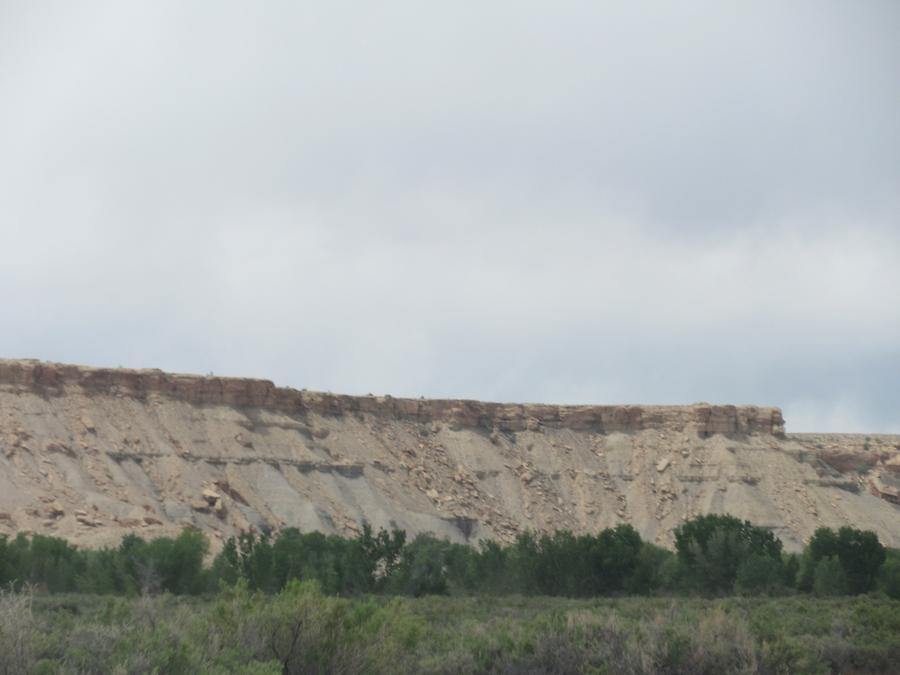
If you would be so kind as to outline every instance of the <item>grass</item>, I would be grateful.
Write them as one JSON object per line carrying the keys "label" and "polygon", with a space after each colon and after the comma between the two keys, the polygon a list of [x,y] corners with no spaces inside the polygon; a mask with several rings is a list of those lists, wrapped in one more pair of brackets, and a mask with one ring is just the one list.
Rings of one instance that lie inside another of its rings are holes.
{"label": "grass", "polygon": [[323,595],[314,584],[293,584],[280,594],[265,597],[238,587],[208,598],[164,596],[131,598],[79,595],[0,594],[0,674],[25,672],[44,673],[500,673],[893,673],[900,663],[900,602],[876,595],[832,599],[801,596],[774,598],[729,597],[720,599],[623,597],[582,600],[541,597],[336,598]]}

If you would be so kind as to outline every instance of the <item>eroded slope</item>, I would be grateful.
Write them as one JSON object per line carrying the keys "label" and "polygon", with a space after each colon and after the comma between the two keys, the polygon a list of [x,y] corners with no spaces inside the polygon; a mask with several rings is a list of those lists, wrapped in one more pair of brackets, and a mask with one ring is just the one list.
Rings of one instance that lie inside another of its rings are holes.
{"label": "eroded slope", "polygon": [[460,541],[490,537],[508,540],[522,529],[592,531],[628,521],[647,539],[671,546],[671,530],[686,518],[706,512],[727,512],[773,529],[789,548],[798,548],[817,526],[853,525],[875,530],[886,544],[900,547],[900,507],[895,503],[900,472],[900,436],[785,435],[780,411],[773,408],[722,406],[549,406],[342,396],[278,388],[269,381],[165,374],[160,371],[85,368],[32,361],[0,361],[0,534],[28,530],[50,533],[89,545],[113,543],[130,530],[145,536],[175,533],[188,524],[219,540],[246,528],[274,529],[289,526],[351,535],[365,519],[377,527],[400,527],[410,532],[429,531]]}

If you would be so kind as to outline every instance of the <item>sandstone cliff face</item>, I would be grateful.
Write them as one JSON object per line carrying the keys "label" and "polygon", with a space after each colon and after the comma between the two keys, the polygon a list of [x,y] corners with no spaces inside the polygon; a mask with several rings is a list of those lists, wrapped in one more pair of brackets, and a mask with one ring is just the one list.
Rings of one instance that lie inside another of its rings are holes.
{"label": "sandstone cliff face", "polygon": [[175,533],[185,526],[198,527],[218,541],[245,528],[274,529],[290,526],[352,535],[366,519],[376,527],[400,527],[412,532],[428,531],[460,541],[490,537],[508,540],[524,529],[592,531],[630,521],[646,539],[670,546],[672,530],[686,518],[705,512],[727,512],[772,528],[790,548],[798,548],[817,526],[850,524],[875,530],[886,543],[900,547],[900,510],[890,492],[899,478],[900,436],[789,436],[779,409],[744,406],[553,406],[344,396],[280,388],[265,380],[174,375],[155,370],[96,369],[34,361],[0,361],[0,534],[28,530],[51,533],[90,545],[114,543],[128,530],[147,536]]}
{"label": "sandstone cliff face", "polygon": [[443,422],[457,429],[482,429],[506,431],[520,431],[542,427],[564,428],[574,431],[616,432],[629,433],[648,430],[692,431],[702,435],[747,433],[784,434],[784,422],[778,409],[747,406],[714,406],[703,404],[691,406],[564,406],[519,404],[515,405],[459,400],[396,399],[392,397],[353,397],[281,388],[266,380],[171,374],[158,370],[102,369],[25,360],[21,361],[0,361],[0,384],[9,390],[38,393],[51,397],[62,397],[75,388],[87,394],[125,396],[140,400],[161,396],[196,405],[259,408],[290,415],[338,416],[367,413],[382,419],[413,421],[421,423]]}

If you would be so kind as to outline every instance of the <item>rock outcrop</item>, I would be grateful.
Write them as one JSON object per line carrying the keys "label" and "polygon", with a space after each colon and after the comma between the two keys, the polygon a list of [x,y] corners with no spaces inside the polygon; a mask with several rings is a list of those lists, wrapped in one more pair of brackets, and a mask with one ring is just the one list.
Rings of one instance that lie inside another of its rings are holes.
{"label": "rock outcrop", "polygon": [[706,512],[729,512],[772,528],[791,548],[798,548],[817,526],[850,524],[874,529],[889,545],[900,546],[900,511],[890,492],[900,476],[900,436],[787,435],[778,408],[700,404],[688,406],[564,406],[347,396],[278,387],[266,380],[168,374],[158,370],[104,369],[22,360],[0,362],[0,533],[43,531],[91,545],[112,543],[132,529],[146,536],[175,533],[184,526],[198,527],[218,541],[245,528],[276,529],[287,526],[351,534],[366,520],[378,527],[401,527],[411,532],[429,531],[461,541],[490,537],[508,540],[524,529],[591,531],[629,521],[648,539],[670,546],[672,530],[687,517]]}
{"label": "rock outcrop", "polygon": [[[162,396],[196,405],[260,408],[292,415],[312,414],[335,417],[351,414],[370,414],[383,419],[424,423],[443,422],[457,429],[483,429],[509,432],[541,427],[565,428],[574,431],[614,432],[629,433],[650,430],[694,431],[702,435],[751,433],[784,434],[784,422],[779,409],[744,406],[699,404],[692,406],[569,406],[486,403],[477,401],[408,399],[379,396],[358,397],[277,387],[269,380],[173,374],[157,370],[139,370],[92,368],[28,360],[0,362],[0,383],[9,389],[40,393],[49,397],[64,396],[73,386],[89,394],[125,396],[140,400],[155,396]],[[87,428],[94,423],[86,416],[82,423]]]}

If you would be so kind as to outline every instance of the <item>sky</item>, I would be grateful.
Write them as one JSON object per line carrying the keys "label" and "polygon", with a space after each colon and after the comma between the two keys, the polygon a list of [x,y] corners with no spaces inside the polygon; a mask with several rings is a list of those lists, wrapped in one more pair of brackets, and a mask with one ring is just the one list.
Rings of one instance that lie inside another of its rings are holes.
{"label": "sky", "polygon": [[268,378],[280,385],[345,393],[559,403],[726,403],[782,406],[789,431],[900,432],[900,3],[890,0],[624,2],[350,2],[108,1],[61,2],[0,0],[0,357]]}

